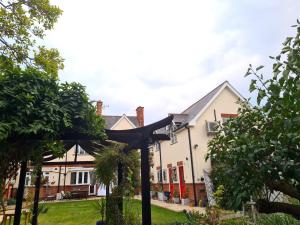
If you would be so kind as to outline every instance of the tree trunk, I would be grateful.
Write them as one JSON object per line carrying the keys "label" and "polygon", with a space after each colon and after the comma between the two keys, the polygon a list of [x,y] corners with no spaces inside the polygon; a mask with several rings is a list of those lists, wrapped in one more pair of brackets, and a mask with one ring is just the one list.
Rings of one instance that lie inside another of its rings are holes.
{"label": "tree trunk", "polygon": [[106,184],[106,211],[105,209],[106,215],[105,213],[106,217],[106,224],[110,223],[109,222],[109,218],[110,220],[109,215],[109,209],[110,211],[109,204],[109,198],[110,200],[109,195],[109,184]]}
{"label": "tree trunk", "polygon": [[283,181],[268,181],[270,182],[266,182],[267,187],[273,190],[279,191],[291,197],[295,198],[300,201],[300,194],[298,190],[295,187],[288,183]]}
{"label": "tree trunk", "polygon": [[278,202],[270,202],[266,200],[262,199],[258,199],[260,200],[257,200],[256,205],[258,212],[263,213],[269,214],[271,213],[275,213],[279,212],[284,213],[291,215],[295,218],[299,220],[300,220],[300,206],[290,204],[286,203]]}

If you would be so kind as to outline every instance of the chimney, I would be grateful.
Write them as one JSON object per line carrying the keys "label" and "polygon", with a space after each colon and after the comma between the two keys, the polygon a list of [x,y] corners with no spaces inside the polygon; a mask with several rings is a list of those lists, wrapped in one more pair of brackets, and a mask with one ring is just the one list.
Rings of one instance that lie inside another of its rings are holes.
{"label": "chimney", "polygon": [[103,103],[100,99],[98,102],[97,100],[96,109],[96,114],[98,115],[102,115],[102,111]]}
{"label": "chimney", "polygon": [[137,116],[138,126],[140,127],[144,126],[144,107],[139,106],[138,108],[137,106],[136,112]]}

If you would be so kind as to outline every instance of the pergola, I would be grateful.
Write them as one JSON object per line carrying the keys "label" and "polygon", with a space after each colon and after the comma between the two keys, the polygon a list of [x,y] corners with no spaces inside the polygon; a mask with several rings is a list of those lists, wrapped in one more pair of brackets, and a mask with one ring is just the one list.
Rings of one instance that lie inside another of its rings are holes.
{"label": "pergola", "polygon": [[[108,138],[108,140],[120,142],[126,144],[124,151],[127,152],[134,149],[141,149],[141,175],[142,197],[142,225],[151,225],[151,209],[150,186],[150,176],[149,153],[148,145],[160,140],[169,140],[168,136],[164,134],[155,134],[155,131],[170,124],[173,119],[173,115],[149,125],[135,129],[123,130],[105,130]],[[77,135],[79,134],[61,138],[64,143],[65,151],[68,151],[72,146],[77,145],[75,146],[81,145],[89,155],[95,155],[102,151],[104,147],[110,143],[106,141],[100,143],[84,135]],[[22,161],[21,165],[19,181],[19,185],[17,191],[14,225],[20,225],[21,214],[23,197],[24,193],[27,165],[27,161]],[[39,196],[41,177],[41,169],[37,173],[37,177],[35,185],[35,189],[34,204],[32,224],[36,225],[37,223]],[[43,159],[45,163],[56,158],[51,152],[45,152]],[[118,172],[118,184],[122,178],[122,165],[119,165]],[[75,157],[75,162],[77,159],[77,148],[76,146]]]}

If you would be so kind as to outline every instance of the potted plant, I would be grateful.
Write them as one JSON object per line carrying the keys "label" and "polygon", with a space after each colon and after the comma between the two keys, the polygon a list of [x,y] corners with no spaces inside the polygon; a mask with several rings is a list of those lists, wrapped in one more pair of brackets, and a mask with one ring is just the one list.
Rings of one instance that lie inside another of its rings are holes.
{"label": "potted plant", "polygon": [[189,205],[190,201],[189,196],[189,189],[187,188],[184,194],[182,199],[181,200],[182,205]]}
{"label": "potted plant", "polygon": [[158,196],[158,200],[162,201],[166,200],[166,198],[163,191],[161,186],[160,185],[159,190],[157,194]]}
{"label": "potted plant", "polygon": [[98,215],[99,214],[100,214],[101,220],[96,222],[96,225],[105,225],[105,221],[104,218],[106,211],[106,200],[103,198],[102,198],[96,202],[95,203],[94,205]]}
{"label": "potted plant", "polygon": [[152,199],[155,194],[155,190],[153,190],[153,184],[151,184],[150,189],[150,196]]}
{"label": "potted plant", "polygon": [[179,194],[177,190],[174,190],[173,197],[173,199],[174,203],[179,204],[180,203],[180,199]]}

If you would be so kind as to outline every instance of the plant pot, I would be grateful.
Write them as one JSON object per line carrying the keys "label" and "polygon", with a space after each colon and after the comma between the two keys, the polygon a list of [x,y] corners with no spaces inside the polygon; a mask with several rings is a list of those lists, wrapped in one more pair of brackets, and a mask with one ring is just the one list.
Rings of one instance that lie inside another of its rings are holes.
{"label": "plant pot", "polygon": [[96,225],[105,225],[105,221],[98,221],[97,220]]}
{"label": "plant pot", "polygon": [[180,202],[180,198],[178,197],[173,197],[173,200],[175,204],[179,204]]}
{"label": "plant pot", "polygon": [[181,200],[181,204],[183,205],[187,205],[188,206],[190,202],[190,199],[188,198],[184,198],[182,199]]}
{"label": "plant pot", "polygon": [[150,191],[150,196],[152,199],[155,194],[155,191]]}
{"label": "plant pot", "polygon": [[166,195],[165,197],[164,192],[158,192],[158,200],[163,201],[167,200]]}

